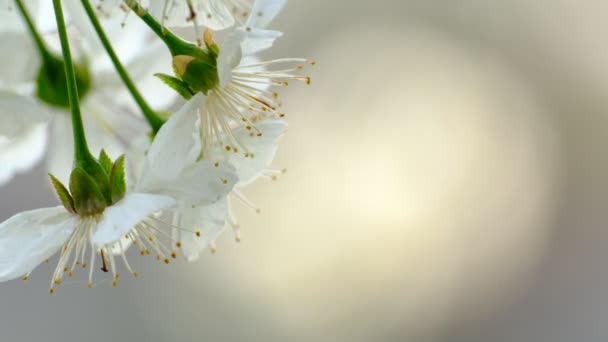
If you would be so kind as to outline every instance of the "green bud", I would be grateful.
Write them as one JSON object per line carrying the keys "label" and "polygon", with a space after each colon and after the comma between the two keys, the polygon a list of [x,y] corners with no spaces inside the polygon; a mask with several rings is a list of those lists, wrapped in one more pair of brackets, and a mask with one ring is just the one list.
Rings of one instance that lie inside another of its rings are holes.
{"label": "green bud", "polygon": [[[47,104],[56,107],[69,109],[69,100],[67,88],[67,81],[64,66],[64,59],[52,56],[43,59],[42,65],[38,73],[36,81],[36,93],[37,97]],[[75,65],[76,77],[76,81],[78,88],[79,98],[83,98],[87,94],[91,87],[91,79],[86,64]]]}

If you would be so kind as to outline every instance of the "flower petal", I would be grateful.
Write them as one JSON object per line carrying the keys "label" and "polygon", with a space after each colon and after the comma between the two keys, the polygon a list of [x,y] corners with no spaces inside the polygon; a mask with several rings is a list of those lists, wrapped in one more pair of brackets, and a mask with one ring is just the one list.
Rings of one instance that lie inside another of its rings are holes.
{"label": "flower petal", "polygon": [[267,27],[270,23],[281,11],[284,7],[288,0],[256,0],[254,5],[250,13],[251,13],[245,25],[249,27],[254,27],[263,28]]}
{"label": "flower petal", "polygon": [[196,150],[198,135],[196,132],[196,124],[198,117],[198,108],[206,102],[207,98],[202,94],[198,94],[189,101],[165,123],[154,139],[143,162],[142,172],[139,176],[137,188],[141,191],[150,193],[149,189],[156,188],[159,183],[165,184],[174,180],[183,170],[187,165],[193,163],[197,159],[199,151]]}
{"label": "flower petal", "polygon": [[219,30],[231,27],[236,23],[231,10],[226,4],[226,0],[204,0],[202,1],[198,1],[198,12],[207,15],[201,15],[201,25],[209,28],[213,30]]}
{"label": "flower petal", "polygon": [[[213,30],[222,30],[233,26],[235,22],[231,9],[225,4],[226,0],[196,0],[192,3],[197,14],[196,19],[201,26],[209,28]],[[190,19],[190,13],[186,1],[182,0],[156,1],[150,1],[149,10],[152,15],[157,18],[162,18],[162,23],[168,27],[185,27],[193,25]]]}
{"label": "flower petal", "polygon": [[186,204],[206,205],[218,201],[232,191],[233,187],[237,184],[238,178],[234,169],[229,163],[217,163],[211,160],[204,160],[192,164],[185,168],[173,181],[164,183],[158,183],[156,188],[152,192],[170,196]]}
{"label": "flower petal", "polygon": [[0,224],[0,281],[5,281],[17,278],[32,271],[35,267],[58,251],[66,242],[74,231],[78,224],[80,218],[70,214],[62,207],[54,207],[22,212],[12,217]]}
{"label": "flower petal", "polygon": [[249,157],[241,153],[228,152],[220,147],[215,147],[210,154],[212,158],[222,158],[235,167],[239,181],[238,186],[246,185],[254,181],[271,163],[275,155],[278,148],[278,140],[286,130],[287,126],[286,122],[282,120],[266,120],[256,124],[256,128],[262,133],[262,136],[251,136],[251,132],[242,126],[233,130],[234,137],[245,146]]}
{"label": "flower petal", "polygon": [[241,43],[242,54],[245,56],[249,56],[255,54],[272,47],[275,41],[283,35],[283,33],[279,31],[262,29],[260,28],[253,27],[247,29],[246,38]]}
{"label": "flower petal", "polygon": [[0,135],[0,185],[4,184],[12,178],[17,173],[24,172],[34,167],[44,155],[47,143],[47,131],[46,124],[33,124],[29,131],[20,137],[9,141],[4,139]]}
{"label": "flower petal", "polygon": [[227,198],[225,197],[212,205],[202,206],[184,206],[178,209],[179,217],[177,225],[178,226],[188,230],[197,230],[201,232],[200,237],[191,232],[174,229],[173,235],[177,241],[181,241],[182,251],[189,262],[197,261],[201,251],[205,250],[221,233],[225,225],[227,210]]}
{"label": "flower petal", "polygon": [[34,82],[41,65],[41,60],[34,44],[29,34],[25,32],[0,32],[0,40],[5,47],[10,47],[10,50],[6,50],[0,53],[0,74],[2,77],[0,80],[0,85],[11,87],[24,83]]}
{"label": "flower petal", "polygon": [[243,55],[241,45],[247,35],[241,30],[235,30],[228,35],[228,36],[221,46],[219,55],[217,61],[218,75],[221,87],[225,87],[232,79],[232,72],[234,68],[238,66],[241,62]]}
{"label": "flower petal", "polygon": [[175,200],[169,197],[160,195],[141,193],[129,193],[124,199],[105,209],[103,217],[99,223],[96,231],[91,238],[91,242],[98,247],[102,247],[115,242],[122,238],[138,224],[152,214],[161,210],[169,208],[175,205]]}
{"label": "flower petal", "polygon": [[39,105],[29,96],[24,96],[8,90],[0,90],[0,117],[2,120],[0,127],[0,135],[10,139],[18,137],[22,135],[29,130],[32,124],[38,124],[47,123],[50,119],[50,114],[44,108]]}
{"label": "flower petal", "polygon": [[0,127],[0,185],[11,179],[15,173],[26,171],[34,166],[43,157],[47,142],[47,132],[46,128],[49,116],[48,113],[29,97],[22,96],[9,91],[0,91],[0,116],[2,120]]}

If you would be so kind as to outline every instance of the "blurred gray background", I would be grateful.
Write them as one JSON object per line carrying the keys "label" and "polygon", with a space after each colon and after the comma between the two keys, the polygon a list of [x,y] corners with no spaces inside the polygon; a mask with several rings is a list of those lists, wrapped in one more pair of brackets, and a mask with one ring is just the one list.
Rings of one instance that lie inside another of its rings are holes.
{"label": "blurred gray background", "polygon": [[[292,85],[283,94],[290,127],[275,163],[290,170],[276,182],[259,182],[245,191],[262,209],[261,216],[237,206],[245,240],[237,245],[229,231],[218,242],[218,252],[190,265],[183,260],[167,266],[134,254],[129,258],[140,273],[140,280],[123,279],[116,289],[105,281],[90,291],[82,274],[59,288],[53,297],[46,291],[54,263],[40,266],[27,283],[17,281],[1,284],[0,329],[3,341],[451,341],[605,341],[608,334],[608,271],[606,267],[608,172],[604,148],[608,143],[608,41],[608,5],[605,1],[531,0],[491,1],[375,0],[292,0],[275,25],[286,34],[267,57],[301,56],[314,58],[319,64],[310,70],[312,86]],[[56,204],[42,167],[0,189],[0,219],[5,219],[18,211]]]}

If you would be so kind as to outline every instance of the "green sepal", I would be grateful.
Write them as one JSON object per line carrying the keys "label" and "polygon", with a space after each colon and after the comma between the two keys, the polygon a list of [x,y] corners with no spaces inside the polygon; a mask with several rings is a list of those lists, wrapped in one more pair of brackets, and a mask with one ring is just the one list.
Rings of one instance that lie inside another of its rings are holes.
{"label": "green sepal", "polygon": [[83,169],[77,166],[72,172],[70,179],[70,190],[73,197],[74,207],[77,213],[82,216],[99,214],[103,212],[107,205],[104,197],[96,181]]}
{"label": "green sepal", "polygon": [[161,81],[177,92],[181,96],[185,99],[188,100],[192,98],[194,94],[189,88],[187,83],[175,77],[160,73],[158,73],[153,75],[158,77]]}
{"label": "green sepal", "polygon": [[195,93],[202,92],[207,95],[208,91],[216,87],[219,83],[218,71],[215,64],[211,64],[207,61],[200,59],[194,59],[188,64],[184,73],[181,77],[182,81],[187,84],[189,88]]}
{"label": "green sepal", "polygon": [[213,59],[216,61],[220,53],[220,47],[216,44],[215,43],[209,44],[206,42],[205,41],[206,48],[207,46],[209,56]]}
{"label": "green sepal", "polygon": [[69,212],[73,214],[77,214],[75,207],[74,200],[65,186],[55,177],[49,173],[50,178],[54,188],[61,202],[65,208]]}
{"label": "green sepal", "polygon": [[104,169],[100,163],[93,158],[91,160],[80,162],[76,161],[76,166],[81,168],[94,180],[103,196],[105,200],[107,205],[110,205],[112,196],[111,197],[110,175]]}
{"label": "green sepal", "polygon": [[99,162],[101,166],[104,171],[108,176],[111,174],[113,165],[111,158],[109,157],[104,149],[103,148],[100,152],[99,158]]}
{"label": "green sepal", "polygon": [[112,204],[113,204],[121,200],[124,196],[126,192],[125,162],[125,155],[121,155],[115,162],[112,168],[110,180],[111,188],[112,200]]}
{"label": "green sepal", "polygon": [[[42,64],[38,72],[36,80],[36,94],[39,99],[50,106],[68,109],[70,108],[67,86],[67,81],[64,66],[64,59],[50,55],[43,59]],[[90,90],[92,81],[86,64],[75,65],[76,79],[78,90],[79,98],[83,98]]]}

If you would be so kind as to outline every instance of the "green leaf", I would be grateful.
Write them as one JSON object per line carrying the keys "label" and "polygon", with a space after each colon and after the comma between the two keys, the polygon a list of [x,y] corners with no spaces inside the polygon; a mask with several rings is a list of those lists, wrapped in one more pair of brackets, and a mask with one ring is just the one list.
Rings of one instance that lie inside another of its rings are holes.
{"label": "green leaf", "polygon": [[72,172],[70,179],[70,190],[73,197],[74,207],[77,213],[81,215],[90,215],[102,213],[106,206],[106,201],[96,181],[83,169],[77,166]]}
{"label": "green leaf", "polygon": [[66,187],[55,177],[49,173],[52,183],[59,198],[65,208],[71,213],[76,214],[76,210],[74,205],[74,201],[72,197]]}
{"label": "green leaf", "polygon": [[104,149],[102,149],[100,153],[99,160],[99,162],[102,168],[108,176],[111,174],[113,164],[111,158],[109,157]]}
{"label": "green leaf", "polygon": [[157,77],[163,82],[174,90],[185,99],[188,100],[194,95],[186,83],[179,79],[175,77],[160,73],[158,73],[153,75]]}
{"label": "green leaf", "polygon": [[126,192],[125,162],[125,155],[121,155],[116,161],[113,166],[110,179],[112,199],[112,204],[116,203],[123,198]]}

